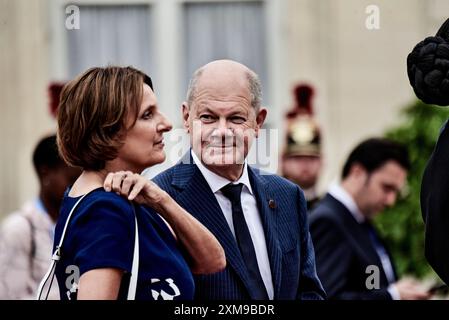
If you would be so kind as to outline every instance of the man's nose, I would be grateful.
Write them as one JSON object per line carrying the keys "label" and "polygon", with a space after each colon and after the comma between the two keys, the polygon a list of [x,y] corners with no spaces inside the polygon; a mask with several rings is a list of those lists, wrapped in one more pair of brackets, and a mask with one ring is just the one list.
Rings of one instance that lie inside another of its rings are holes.
{"label": "man's nose", "polygon": [[389,192],[386,196],[386,200],[385,204],[389,207],[394,205],[396,201],[397,195],[397,193],[395,192]]}
{"label": "man's nose", "polygon": [[217,123],[217,126],[214,131],[215,135],[218,136],[225,138],[231,136],[232,136],[232,131],[229,127],[227,122],[226,119],[221,119],[221,117]]}

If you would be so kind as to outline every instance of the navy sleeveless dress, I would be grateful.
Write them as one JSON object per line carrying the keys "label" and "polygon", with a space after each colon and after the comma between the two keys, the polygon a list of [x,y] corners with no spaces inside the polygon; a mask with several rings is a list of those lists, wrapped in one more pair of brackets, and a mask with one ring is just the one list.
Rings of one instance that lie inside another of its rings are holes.
{"label": "navy sleeveless dress", "polygon": [[[98,188],[86,196],[80,203],[73,214],[69,224],[61,251],[61,258],[56,267],[56,275],[62,300],[76,299],[79,276],[88,271],[99,268],[116,268],[124,271],[118,299],[122,300],[126,299],[132,265],[135,234],[135,219],[131,204],[128,200],[112,192],[107,192],[102,188]],[[182,255],[177,243],[171,232],[165,223],[153,209],[142,205],[134,204],[138,223],[139,239],[139,270],[135,300],[191,300],[194,296],[194,282],[190,269]],[[61,212],[55,229],[54,248],[58,244],[69,213],[79,197],[69,197],[67,190],[62,203]]]}

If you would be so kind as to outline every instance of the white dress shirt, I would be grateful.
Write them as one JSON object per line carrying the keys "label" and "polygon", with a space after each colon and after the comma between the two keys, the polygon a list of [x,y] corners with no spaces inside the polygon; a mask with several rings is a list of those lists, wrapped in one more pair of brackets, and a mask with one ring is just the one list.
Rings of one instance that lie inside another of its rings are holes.
{"label": "white dress shirt", "polygon": [[[329,194],[344,205],[350,212],[358,223],[361,224],[366,220],[365,216],[362,214],[353,198],[341,185],[335,183],[331,185],[331,186],[328,192]],[[400,300],[400,295],[396,287],[393,282],[394,280],[394,274],[393,267],[388,255],[380,253],[376,248],[376,251],[380,259],[385,273],[389,282],[391,283],[387,289],[391,296],[395,300]]]}
{"label": "white dress shirt", "polygon": [[247,165],[245,160],[242,176],[236,181],[231,181],[214,173],[204,166],[204,165],[198,158],[195,152],[191,151],[192,157],[194,162],[198,167],[215,196],[234,237],[235,237],[232,215],[232,208],[230,200],[219,190],[230,183],[236,184],[243,183],[241,198],[241,202],[244,215],[252,240],[254,247],[258,265],[262,279],[266,288],[269,299],[272,301],[274,294],[271,271],[265,238],[265,235],[259,211],[257,206],[257,202],[249,180]]}

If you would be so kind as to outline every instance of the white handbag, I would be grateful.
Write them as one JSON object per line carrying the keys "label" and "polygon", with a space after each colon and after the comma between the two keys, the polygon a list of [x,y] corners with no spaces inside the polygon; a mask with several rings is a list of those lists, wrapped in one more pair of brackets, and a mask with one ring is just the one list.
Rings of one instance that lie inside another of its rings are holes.
{"label": "white handbag", "polygon": [[[58,246],[56,246],[56,249],[52,256],[50,266],[47,272],[41,281],[39,285],[37,293],[36,300],[47,300],[55,275],[56,264],[60,260],[61,256],[61,250],[67,229],[69,223],[72,215],[76,208],[86,195],[87,196],[90,192],[81,197],[75,204],[71,210],[66,221]],[[134,300],[136,292],[138,275],[139,263],[139,245],[138,226],[136,214],[133,202],[131,203],[135,219],[135,234],[134,249],[132,267],[130,280],[127,297],[127,300]],[[46,294],[43,293],[46,288]]]}

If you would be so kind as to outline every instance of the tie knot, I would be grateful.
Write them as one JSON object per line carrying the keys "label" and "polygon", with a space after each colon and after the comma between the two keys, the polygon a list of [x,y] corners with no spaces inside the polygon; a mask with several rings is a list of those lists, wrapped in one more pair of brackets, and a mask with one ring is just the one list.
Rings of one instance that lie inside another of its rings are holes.
{"label": "tie knot", "polygon": [[240,202],[240,197],[243,185],[242,183],[236,184],[229,183],[228,185],[224,186],[221,190],[224,196],[225,196],[232,202],[236,202],[236,201]]}

